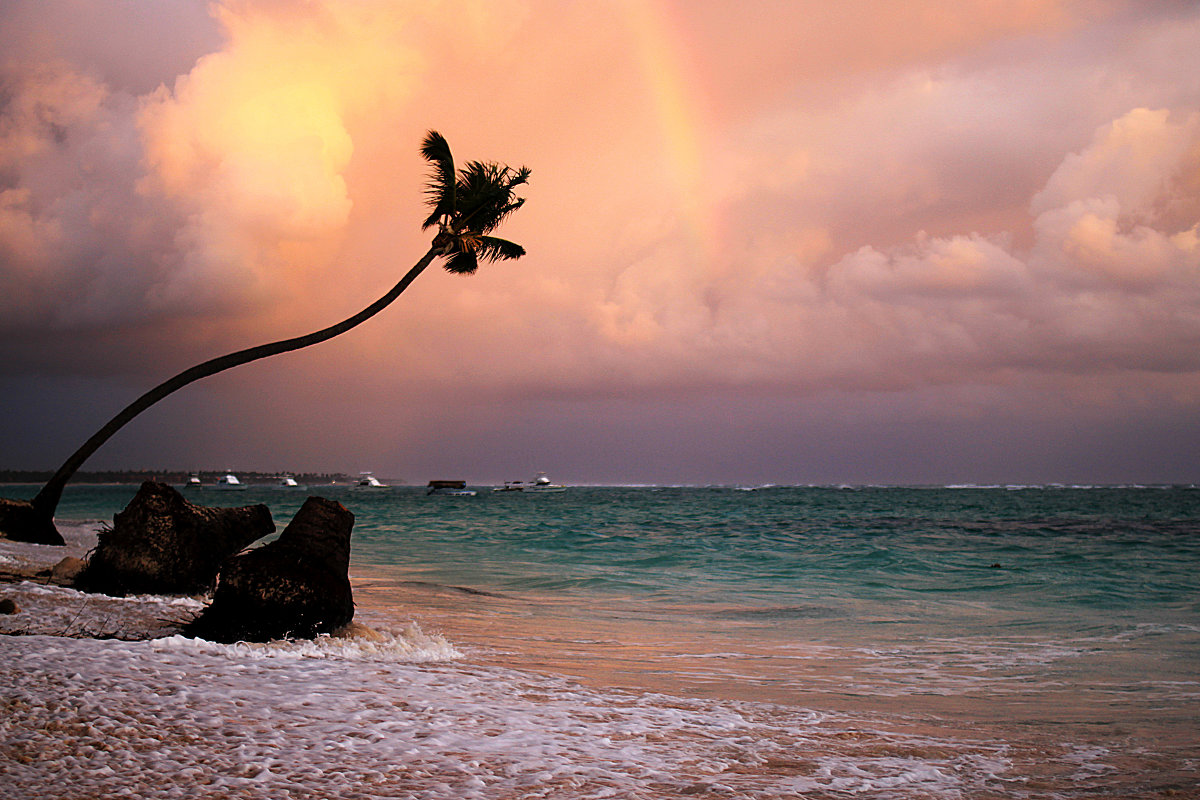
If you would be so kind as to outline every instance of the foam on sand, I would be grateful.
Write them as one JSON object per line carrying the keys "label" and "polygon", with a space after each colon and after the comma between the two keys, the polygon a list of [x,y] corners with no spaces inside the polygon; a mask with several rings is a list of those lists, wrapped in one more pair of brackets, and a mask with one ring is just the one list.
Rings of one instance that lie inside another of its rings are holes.
{"label": "foam on sand", "polygon": [[[408,626],[396,632],[360,632],[308,642],[222,645],[176,636],[137,642],[34,636],[0,636],[0,777],[13,799],[43,797],[50,786],[58,797],[274,797],[434,798],[553,797],[557,798],[780,797],[803,793],[806,797],[945,798],[1004,796],[994,789],[1015,779],[1021,752],[982,737],[949,738],[914,727],[790,707],[711,701],[586,688],[564,679],[468,663],[446,642]],[[1103,770],[1104,752],[1079,752],[1078,770]]]}

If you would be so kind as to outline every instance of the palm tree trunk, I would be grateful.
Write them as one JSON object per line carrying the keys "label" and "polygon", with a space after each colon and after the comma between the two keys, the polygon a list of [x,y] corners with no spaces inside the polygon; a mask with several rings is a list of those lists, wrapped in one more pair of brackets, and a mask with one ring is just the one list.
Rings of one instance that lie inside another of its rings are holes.
{"label": "palm tree trunk", "polygon": [[36,512],[48,520],[52,519],[66,484],[87,459],[121,428],[144,410],[175,391],[195,381],[252,361],[318,344],[352,329],[375,315],[393,302],[432,261],[440,253],[435,245],[403,277],[389,292],[357,314],[337,324],[309,334],[249,348],[209,360],[184,371],[148,391],[120,412],[70,456],[33,499],[32,504]]}

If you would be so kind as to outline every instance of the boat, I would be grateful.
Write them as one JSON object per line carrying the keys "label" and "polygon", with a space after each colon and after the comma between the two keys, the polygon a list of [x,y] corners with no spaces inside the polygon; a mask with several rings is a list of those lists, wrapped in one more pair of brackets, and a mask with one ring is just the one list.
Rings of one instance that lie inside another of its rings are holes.
{"label": "boat", "polygon": [[298,483],[293,476],[284,474],[279,478],[278,488],[298,490],[306,489],[307,487]]}
{"label": "boat", "polygon": [[202,488],[202,483],[200,477],[194,473],[189,476],[183,488],[190,489],[198,489]]}
{"label": "boat", "polygon": [[565,486],[552,483],[545,473],[539,473],[535,479],[529,482],[517,481],[507,481],[501,486],[492,488],[492,492],[530,492],[539,493],[562,492],[566,490]]}
{"label": "boat", "polygon": [[545,473],[539,473],[532,483],[526,486],[525,491],[537,493],[564,492],[566,489],[565,485],[553,484]]}
{"label": "boat", "polygon": [[427,495],[466,496],[475,496],[477,492],[465,488],[466,484],[465,480],[431,480],[428,484]]}
{"label": "boat", "polygon": [[353,488],[362,490],[385,489],[389,487],[381,482],[370,472],[363,472]]}
{"label": "boat", "polygon": [[245,490],[248,486],[240,481],[232,472],[228,472],[219,478],[214,485],[214,488],[221,490]]}

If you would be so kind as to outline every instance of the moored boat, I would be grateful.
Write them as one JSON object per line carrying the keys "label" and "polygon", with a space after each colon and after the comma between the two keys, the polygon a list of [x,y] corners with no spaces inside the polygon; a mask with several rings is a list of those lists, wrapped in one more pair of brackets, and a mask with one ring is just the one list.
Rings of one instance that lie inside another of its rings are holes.
{"label": "moored boat", "polygon": [[562,492],[566,490],[566,486],[552,483],[545,473],[539,473],[535,479],[529,482],[519,481],[507,481],[501,486],[492,488],[492,492],[530,492],[539,493]]}
{"label": "moored boat", "polygon": [[537,493],[565,492],[566,486],[552,483],[545,473],[539,473],[535,480],[525,488],[525,491]]}
{"label": "moored boat", "polygon": [[381,482],[370,472],[363,472],[353,488],[361,490],[385,489],[389,486]]}
{"label": "moored boat", "polygon": [[465,480],[431,480],[428,484],[427,495],[468,496],[476,496],[476,491],[467,489]]}
{"label": "moored boat", "polygon": [[247,488],[246,484],[241,483],[237,476],[230,471],[218,478],[213,488],[224,490],[244,490]]}

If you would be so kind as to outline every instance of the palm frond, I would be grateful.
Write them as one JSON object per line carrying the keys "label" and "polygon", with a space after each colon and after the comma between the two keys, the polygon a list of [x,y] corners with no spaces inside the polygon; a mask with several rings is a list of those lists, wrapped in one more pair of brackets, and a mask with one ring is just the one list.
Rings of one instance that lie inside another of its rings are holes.
{"label": "palm frond", "polygon": [[454,253],[449,257],[443,267],[449,272],[457,274],[473,274],[478,268],[478,260],[476,254],[473,250],[464,250]]}
{"label": "palm frond", "polygon": [[515,198],[514,188],[528,181],[529,169],[522,167],[519,171],[492,162],[471,161],[459,172],[457,195],[459,204],[455,227],[460,230],[470,230],[483,233],[491,232],[513,211],[520,207],[524,200]]}
{"label": "palm frond", "polygon": [[492,220],[487,229],[489,231],[494,230],[512,213],[523,206],[525,201],[524,198],[519,198],[493,211],[491,215]]}
{"label": "palm frond", "polygon": [[521,245],[504,239],[487,236],[480,236],[475,239],[474,250],[479,258],[489,261],[517,259],[525,255],[526,251]]}
{"label": "palm frond", "polygon": [[457,178],[453,157],[446,139],[437,131],[429,130],[422,143],[421,154],[432,166],[426,189],[427,203],[432,209],[431,213],[422,225],[423,229],[438,225],[441,221],[454,215],[456,206]]}
{"label": "palm frond", "polygon": [[523,166],[516,170],[510,168],[506,168],[512,174],[507,187],[511,190],[520,185],[526,184],[531,176],[531,170],[527,167]]}

